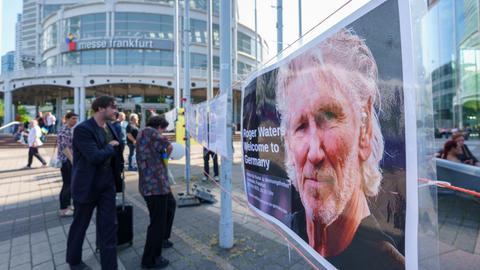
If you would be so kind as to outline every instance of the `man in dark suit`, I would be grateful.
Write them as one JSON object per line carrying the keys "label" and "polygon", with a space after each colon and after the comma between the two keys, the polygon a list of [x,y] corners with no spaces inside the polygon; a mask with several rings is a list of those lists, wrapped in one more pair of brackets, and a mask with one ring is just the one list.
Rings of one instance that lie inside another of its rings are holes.
{"label": "man in dark suit", "polygon": [[94,209],[97,208],[97,237],[102,269],[117,269],[116,232],[116,209],[115,202],[116,184],[120,175],[119,160],[119,138],[110,122],[115,120],[117,110],[115,99],[109,96],[100,96],[92,104],[94,116],[75,127],[73,137],[73,161],[71,191],[75,209],[73,221],[70,228],[68,236],[66,260],[71,269],[90,269],[82,260],[82,247],[86,232]]}

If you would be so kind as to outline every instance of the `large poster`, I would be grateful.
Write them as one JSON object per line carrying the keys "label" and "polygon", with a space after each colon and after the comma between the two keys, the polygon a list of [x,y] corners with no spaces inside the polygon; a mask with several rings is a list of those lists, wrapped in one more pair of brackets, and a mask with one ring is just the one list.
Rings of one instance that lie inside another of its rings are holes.
{"label": "large poster", "polygon": [[397,0],[379,1],[357,13],[349,22],[336,24],[335,30],[314,40],[286,58],[259,72],[248,82],[243,90],[242,135],[245,189],[250,206],[286,231],[327,268],[352,269],[405,269],[405,256],[407,203],[406,145],[404,107],[404,85],[399,15]]}

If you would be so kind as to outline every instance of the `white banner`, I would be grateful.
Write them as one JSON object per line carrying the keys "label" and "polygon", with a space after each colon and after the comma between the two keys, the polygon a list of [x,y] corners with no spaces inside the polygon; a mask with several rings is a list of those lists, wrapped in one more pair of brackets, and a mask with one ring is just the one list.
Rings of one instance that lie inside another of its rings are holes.
{"label": "white banner", "polygon": [[227,154],[226,148],[227,144],[226,139],[227,125],[226,121],[227,111],[227,94],[224,93],[209,101],[206,101],[198,104],[186,106],[186,128],[189,132],[191,137],[208,149],[220,155],[226,156]]}
{"label": "white banner", "polygon": [[177,120],[177,113],[176,108],[173,109],[165,113],[164,114],[165,119],[169,122],[169,124],[167,128],[167,131],[171,131],[175,129],[175,123]]}

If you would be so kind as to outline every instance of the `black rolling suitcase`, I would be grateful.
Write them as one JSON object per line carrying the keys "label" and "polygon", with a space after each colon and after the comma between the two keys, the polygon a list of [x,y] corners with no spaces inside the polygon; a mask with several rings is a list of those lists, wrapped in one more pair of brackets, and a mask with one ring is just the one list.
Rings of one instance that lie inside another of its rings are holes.
{"label": "black rolling suitcase", "polygon": [[[121,245],[128,244],[129,246],[133,244],[133,206],[125,203],[125,185],[123,171],[122,173],[122,197],[121,204],[116,206],[117,222],[117,245]],[[98,253],[100,252],[99,246],[97,241],[96,246],[97,246],[95,251]]]}
{"label": "black rolling suitcase", "polygon": [[121,204],[116,206],[117,220],[117,245],[123,245],[125,244],[132,245],[133,241],[133,206],[125,203],[125,183],[124,176],[122,173],[122,200]]}

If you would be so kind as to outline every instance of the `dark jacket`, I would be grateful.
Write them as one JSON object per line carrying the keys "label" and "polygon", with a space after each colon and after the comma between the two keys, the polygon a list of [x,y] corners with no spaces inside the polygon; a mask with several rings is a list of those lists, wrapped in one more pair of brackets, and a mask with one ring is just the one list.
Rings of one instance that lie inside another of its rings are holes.
{"label": "dark jacket", "polygon": [[[114,185],[117,191],[121,191],[122,181],[121,175],[123,168],[123,157],[121,156],[119,147],[114,147],[109,144],[105,144],[105,136],[102,128],[98,127],[94,119],[90,118],[76,126],[74,130],[72,145],[73,151],[73,161],[71,191],[73,200],[81,203],[92,202],[104,190],[109,188]],[[107,122],[107,125],[115,140],[120,140],[112,125]],[[106,161],[110,158],[110,162]]]}

